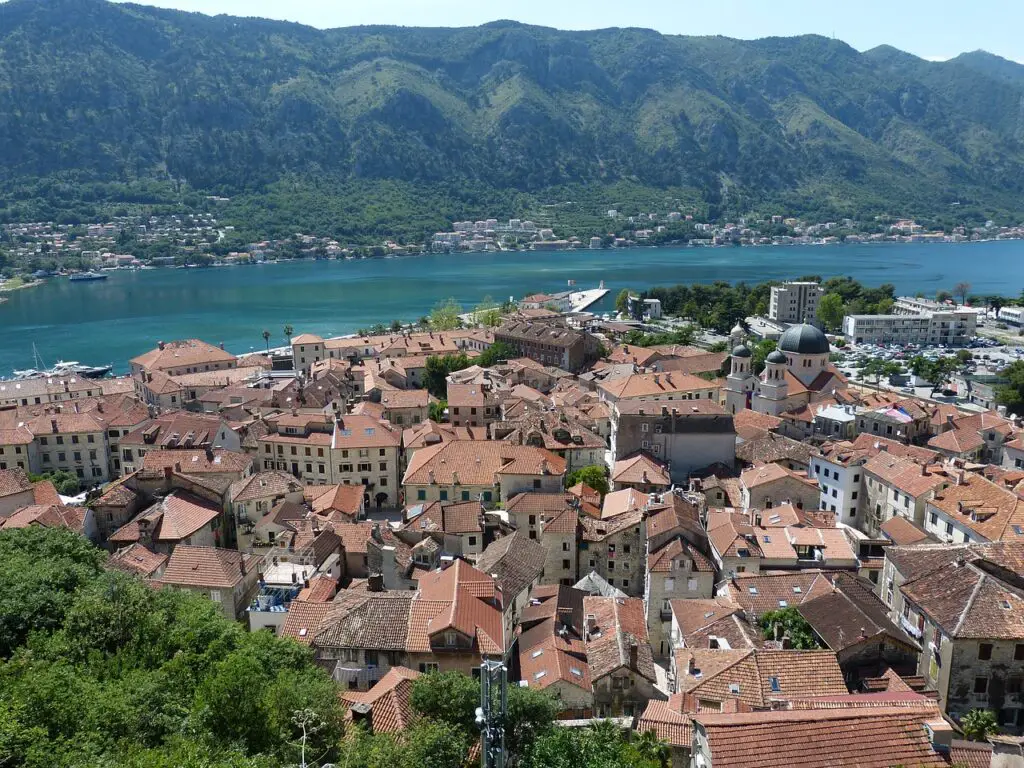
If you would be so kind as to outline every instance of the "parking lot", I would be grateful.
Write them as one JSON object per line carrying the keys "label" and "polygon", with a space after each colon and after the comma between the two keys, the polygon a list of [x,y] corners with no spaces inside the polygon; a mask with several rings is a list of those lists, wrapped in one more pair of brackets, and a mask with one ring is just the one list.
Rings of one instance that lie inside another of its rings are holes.
{"label": "parking lot", "polygon": [[878,386],[898,391],[904,394],[950,402],[957,401],[956,393],[948,388],[934,394],[931,382],[915,381],[911,378],[910,361],[918,356],[930,361],[956,356],[965,350],[973,356],[963,364],[967,374],[984,375],[999,375],[1013,362],[1024,360],[1024,347],[1015,345],[1003,345],[994,339],[975,337],[971,346],[958,348],[941,346],[931,347],[914,344],[900,345],[896,344],[882,345],[867,344],[851,345],[833,352],[842,356],[834,365],[853,383],[876,384],[875,375],[862,375],[861,369],[871,360],[880,360],[900,365],[907,380],[890,382],[884,375],[877,381]]}

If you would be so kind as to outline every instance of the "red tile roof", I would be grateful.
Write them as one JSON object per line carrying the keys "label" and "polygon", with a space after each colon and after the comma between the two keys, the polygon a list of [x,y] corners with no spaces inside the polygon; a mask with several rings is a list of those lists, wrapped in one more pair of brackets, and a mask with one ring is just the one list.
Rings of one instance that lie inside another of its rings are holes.
{"label": "red tile roof", "polygon": [[821,768],[825,754],[829,768],[890,768],[896,764],[924,768],[948,766],[946,760],[932,749],[923,723],[942,719],[938,709],[926,710],[902,707],[852,707],[844,709],[783,711],[729,714],[696,714],[692,719],[704,729],[710,749],[710,762],[717,768]]}
{"label": "red tile roof", "polygon": [[107,562],[106,567],[133,573],[146,577],[151,576],[169,561],[166,555],[154,553],[141,544],[136,543],[117,551],[110,556]]}
{"label": "red tile roof", "polygon": [[[619,669],[628,668],[653,682],[655,678],[653,656],[649,642],[644,604],[642,599],[587,596],[584,600],[584,612],[588,622],[593,615],[597,629],[586,628],[586,647],[591,676],[595,681]],[[636,666],[631,665],[632,647],[636,649]]]}
{"label": "red tile roof", "polygon": [[257,567],[262,558],[254,555],[246,554],[227,549],[179,544],[174,549],[168,561],[167,566],[160,580],[162,584],[177,586],[193,586],[232,589]]}
{"label": "red tile roof", "polygon": [[[411,704],[411,695],[414,680],[419,677],[421,673],[399,666],[390,668],[386,674],[368,691],[342,691],[341,700],[350,705],[360,704],[369,706],[371,727],[374,733],[399,733],[408,729],[416,716]],[[350,709],[345,719],[353,718]]]}

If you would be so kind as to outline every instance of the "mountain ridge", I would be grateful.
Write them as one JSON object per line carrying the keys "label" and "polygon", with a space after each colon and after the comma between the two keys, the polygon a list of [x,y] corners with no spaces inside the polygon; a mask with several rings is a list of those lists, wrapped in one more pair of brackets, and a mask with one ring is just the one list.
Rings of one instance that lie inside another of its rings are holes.
{"label": "mountain ridge", "polygon": [[[441,221],[496,206],[509,216],[516,194],[539,199],[567,186],[592,190],[623,184],[695,199],[716,210],[740,213],[771,205],[785,212],[943,214],[955,202],[981,216],[1024,210],[1024,67],[990,54],[964,54],[947,62],[929,62],[886,45],[860,53],[842,41],[815,35],[747,41],[718,36],[688,37],[631,27],[569,32],[503,20],[476,27],[438,28],[367,26],[323,30],[290,22],[192,13],[98,0],[10,0],[0,6],[0,191],[7,218],[29,213],[28,199],[44,199],[51,209],[109,193],[113,184],[155,190],[165,199],[190,191],[260,198],[292,183],[311,195],[326,179],[350,196],[399,184],[407,193],[428,189],[429,220]],[[84,187],[78,198],[65,185]]]}

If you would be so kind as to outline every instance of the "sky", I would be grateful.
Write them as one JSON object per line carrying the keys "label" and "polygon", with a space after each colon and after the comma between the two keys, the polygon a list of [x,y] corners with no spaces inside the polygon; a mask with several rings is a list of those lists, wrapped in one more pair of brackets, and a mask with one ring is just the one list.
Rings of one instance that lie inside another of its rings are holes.
{"label": "sky", "polygon": [[627,26],[651,28],[667,34],[722,35],[747,39],[813,33],[839,38],[861,51],[886,43],[928,59],[940,60],[980,48],[1024,64],[1024,3],[1019,0],[974,0],[966,4],[952,0],[776,0],[524,0],[500,4],[491,0],[134,0],[142,4],[206,13],[261,17],[298,22],[322,28],[370,24],[388,24],[412,26],[469,26],[507,18],[526,23],[576,30]]}

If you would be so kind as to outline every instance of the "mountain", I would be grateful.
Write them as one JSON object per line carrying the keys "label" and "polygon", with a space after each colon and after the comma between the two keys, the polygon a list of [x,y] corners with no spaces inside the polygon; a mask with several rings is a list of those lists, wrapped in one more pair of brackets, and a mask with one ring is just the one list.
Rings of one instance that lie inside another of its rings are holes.
{"label": "mountain", "polygon": [[0,190],[8,218],[38,213],[90,212],[107,200],[178,203],[209,194],[233,196],[232,211],[262,229],[284,226],[282,210],[354,236],[400,229],[418,233],[460,215],[510,215],[572,193],[598,207],[625,197],[683,200],[733,214],[771,206],[790,213],[946,215],[954,201],[979,216],[1024,210],[1024,67],[980,52],[946,62],[928,62],[886,46],[862,54],[840,41],[814,36],[741,41],[720,37],[679,37],[636,28],[567,32],[503,21],[474,28],[444,29],[372,27],[320,30],[283,22],[194,14],[95,0],[11,0],[0,5]]}

